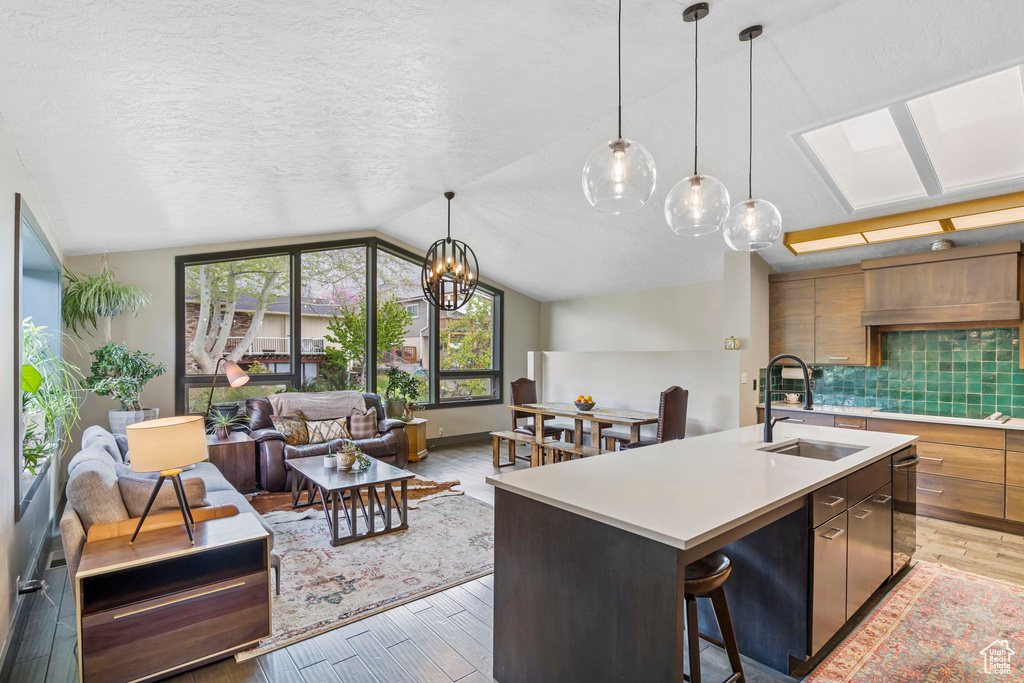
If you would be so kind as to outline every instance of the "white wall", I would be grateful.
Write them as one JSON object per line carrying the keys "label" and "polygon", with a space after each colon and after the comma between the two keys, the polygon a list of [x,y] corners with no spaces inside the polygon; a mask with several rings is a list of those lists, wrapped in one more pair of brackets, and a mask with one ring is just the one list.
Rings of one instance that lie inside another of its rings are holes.
{"label": "white wall", "polygon": [[547,351],[670,351],[688,349],[721,349],[721,335],[722,281],[701,283],[547,302],[541,304],[541,325],[543,349]]}
{"label": "white wall", "polygon": [[[177,342],[175,338],[174,257],[183,254],[225,251],[346,238],[377,236],[417,253],[416,249],[373,231],[362,231],[271,240],[251,241],[181,248],[109,253],[109,262],[121,281],[145,288],[152,296],[152,305],[142,310],[136,318],[124,317],[115,318],[112,325],[112,340],[156,355],[156,360],[167,363],[168,373],[150,382],[143,394],[144,405],[161,409],[161,415],[175,415],[174,390],[174,355]],[[506,381],[526,374],[526,352],[540,348],[540,303],[495,283],[491,283],[505,291],[504,364]],[[507,409],[500,405],[448,408],[425,411],[418,414],[428,420],[428,438],[435,438],[442,426],[446,436],[484,432],[506,427],[509,420]],[[107,423],[106,411],[116,406],[111,399],[89,395],[83,409],[83,425]],[[76,272],[97,273],[101,268],[100,255],[68,257],[66,266]],[[103,344],[102,334],[86,338],[87,349],[94,349]],[[82,369],[88,370],[88,359],[79,357]]]}
{"label": "white wall", "polygon": [[[0,592],[0,643],[7,640],[17,600],[16,582],[29,568],[36,550],[48,541],[49,521],[55,506],[58,465],[48,469],[47,479],[37,491],[24,517],[15,525],[15,518],[13,446],[17,437],[16,406],[12,389],[13,375],[8,369],[3,375],[6,379],[0,394],[0,489]],[[20,193],[56,251],[59,258],[63,258],[42,202],[26,171],[4,124],[0,119],[0,219],[6,227],[0,230],[0,279],[5,295],[0,297],[0,356],[3,368],[9,368],[8,362],[14,355],[13,341],[21,326],[14,319],[13,302],[10,293],[15,277],[13,261],[15,193]]]}

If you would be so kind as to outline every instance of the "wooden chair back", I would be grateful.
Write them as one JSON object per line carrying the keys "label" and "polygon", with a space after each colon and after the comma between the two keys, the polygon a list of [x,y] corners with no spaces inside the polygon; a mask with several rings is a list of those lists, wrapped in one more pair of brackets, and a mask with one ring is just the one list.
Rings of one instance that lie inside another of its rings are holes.
{"label": "wooden chair back", "polygon": [[[510,395],[511,405],[518,406],[537,402],[537,396],[536,381],[526,378],[518,378],[510,383]],[[512,411],[512,425],[513,429],[517,428],[519,419],[532,417],[531,413],[520,411]]]}
{"label": "wooden chair back", "polygon": [[688,400],[688,391],[677,386],[673,386],[661,393],[660,398],[657,443],[685,438]]}

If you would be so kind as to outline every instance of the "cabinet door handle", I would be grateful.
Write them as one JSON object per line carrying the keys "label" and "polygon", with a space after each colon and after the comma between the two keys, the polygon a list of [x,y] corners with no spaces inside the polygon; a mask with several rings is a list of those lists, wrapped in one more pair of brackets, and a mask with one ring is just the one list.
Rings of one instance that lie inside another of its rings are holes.
{"label": "cabinet door handle", "polygon": [[863,514],[856,515],[858,514],[851,515],[856,519],[861,520],[865,519],[872,514],[872,511],[867,509],[862,509],[859,511]]}
{"label": "cabinet door handle", "polygon": [[826,502],[825,500],[821,501],[821,504],[831,508],[834,508],[845,500],[845,498],[837,496],[831,496],[831,502]]}
{"label": "cabinet door handle", "polygon": [[829,356],[829,360],[849,360],[849,356],[841,356],[843,357],[837,356]]}
{"label": "cabinet door handle", "polygon": [[939,494],[942,494],[943,492],[942,490],[938,490],[925,488],[921,487],[917,487],[917,490],[922,491]]}
{"label": "cabinet door handle", "polygon": [[872,500],[874,502],[880,504],[884,504],[889,502],[893,496],[883,494]]}
{"label": "cabinet door handle", "polygon": [[926,460],[938,462],[942,462],[944,458],[937,458],[924,456],[920,456],[918,457],[922,460]]}
{"label": "cabinet door handle", "polygon": [[822,537],[828,540],[833,540],[843,534],[845,530],[837,528],[833,528],[829,531],[824,533]]}
{"label": "cabinet door handle", "polygon": [[861,429],[863,425],[846,423],[841,423],[837,422],[836,425],[838,427]]}
{"label": "cabinet door handle", "polygon": [[806,420],[793,418],[788,418],[786,419],[790,422],[797,423],[804,423],[805,421]]}

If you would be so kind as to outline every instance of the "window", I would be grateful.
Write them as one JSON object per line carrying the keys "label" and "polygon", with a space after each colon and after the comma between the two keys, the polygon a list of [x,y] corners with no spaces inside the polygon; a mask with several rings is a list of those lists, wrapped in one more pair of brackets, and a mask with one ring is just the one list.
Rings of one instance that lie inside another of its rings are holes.
{"label": "window", "polygon": [[460,311],[441,311],[439,337],[439,354],[440,400],[449,402],[479,399],[494,399],[498,397],[496,390],[499,379],[495,366],[495,298],[479,290]]}
{"label": "window", "polygon": [[[176,365],[178,406],[190,412],[203,412],[212,382],[216,384],[214,402],[235,402],[288,390],[319,391],[346,389],[386,393],[388,371],[396,367],[422,380],[421,402],[427,409],[452,402],[497,402],[501,400],[501,291],[481,284],[472,300],[458,312],[436,311],[423,299],[420,284],[421,257],[377,239],[369,238],[235,252],[177,257],[178,335],[180,342]],[[250,376],[249,384],[234,390],[227,386],[223,375],[212,377],[220,357],[237,361]]]}

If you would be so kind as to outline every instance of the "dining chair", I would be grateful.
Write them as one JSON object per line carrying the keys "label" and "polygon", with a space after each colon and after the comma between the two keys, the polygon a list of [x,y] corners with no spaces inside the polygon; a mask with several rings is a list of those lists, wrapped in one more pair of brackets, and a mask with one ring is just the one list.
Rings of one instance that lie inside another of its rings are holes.
{"label": "dining chair", "polygon": [[624,449],[630,449],[642,447],[673,440],[685,438],[688,400],[688,391],[677,386],[673,386],[661,393],[659,403],[657,436],[655,440],[641,440],[631,443],[622,443],[620,447]]}
{"label": "dining chair", "polygon": [[[512,406],[519,406],[538,402],[537,396],[536,381],[526,378],[518,378],[510,383],[510,398]],[[512,430],[518,433],[535,436],[535,430],[532,413],[521,411],[512,411]],[[573,434],[572,430],[557,426],[545,424],[544,429],[544,438],[552,437],[556,439],[566,438],[570,441]],[[520,425],[518,420],[529,418],[528,424]]]}

